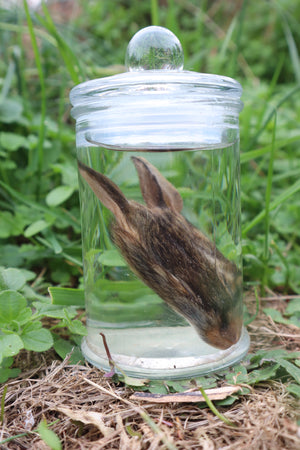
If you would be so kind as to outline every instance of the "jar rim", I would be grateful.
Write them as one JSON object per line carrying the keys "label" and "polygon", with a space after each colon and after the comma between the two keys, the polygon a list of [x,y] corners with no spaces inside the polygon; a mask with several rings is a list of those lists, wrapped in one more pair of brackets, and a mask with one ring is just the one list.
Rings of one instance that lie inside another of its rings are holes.
{"label": "jar rim", "polygon": [[76,119],[77,141],[79,146],[96,145],[111,148],[142,149],[166,149],[193,148],[203,146],[210,148],[230,144],[237,139],[239,124],[239,114],[243,106],[241,99],[242,87],[237,81],[228,77],[184,71],[154,70],[153,71],[130,72],[105,78],[88,81],[73,88],[70,94],[72,106],[71,115]]}
{"label": "jar rim", "polygon": [[241,97],[242,91],[242,87],[239,82],[230,77],[212,74],[206,74],[182,70],[175,71],[165,70],[148,70],[144,71],[126,72],[111,76],[97,79],[89,80],[79,84],[70,91],[70,100],[73,107],[88,103],[98,98],[98,100],[106,96],[117,96],[122,93],[126,92],[129,96],[134,94],[143,95],[143,93],[157,87],[163,92],[163,87],[172,87],[172,95],[180,94],[184,94],[184,89],[188,90],[191,88],[195,91],[206,93],[213,97],[214,93],[220,97],[231,98],[236,101]]}

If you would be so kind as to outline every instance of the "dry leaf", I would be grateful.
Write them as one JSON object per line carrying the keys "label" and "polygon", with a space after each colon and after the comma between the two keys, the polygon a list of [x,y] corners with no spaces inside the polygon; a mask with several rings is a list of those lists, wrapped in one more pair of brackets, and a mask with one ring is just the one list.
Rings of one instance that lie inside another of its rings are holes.
{"label": "dry leaf", "polygon": [[104,424],[103,418],[103,414],[97,412],[82,410],[77,410],[75,411],[71,409],[67,408],[60,407],[56,407],[57,410],[66,415],[73,420],[79,421],[85,424],[92,424],[96,426],[100,430],[102,434],[106,437],[110,435],[116,431],[112,428],[108,427]]}
{"label": "dry leaf", "polygon": [[35,421],[32,410],[30,409],[25,412],[26,418],[24,424],[24,428],[29,431],[32,430],[35,423]]}
{"label": "dry leaf", "polygon": [[[189,402],[201,402],[205,401],[201,393],[197,389],[197,391],[179,393],[171,394],[156,394],[141,392],[137,392],[130,397],[130,399],[139,400],[143,400],[148,402],[159,403],[163,403],[176,402],[180,403]],[[241,389],[240,386],[226,386],[222,387],[204,390],[210,400],[222,400],[233,394],[237,392]]]}

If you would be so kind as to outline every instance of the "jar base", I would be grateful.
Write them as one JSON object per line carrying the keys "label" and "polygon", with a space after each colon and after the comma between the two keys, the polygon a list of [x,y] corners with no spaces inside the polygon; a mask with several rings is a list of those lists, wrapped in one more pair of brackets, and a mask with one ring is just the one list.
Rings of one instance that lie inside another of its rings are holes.
{"label": "jar base", "polygon": [[[225,350],[220,350],[208,345],[197,336],[196,342],[193,327],[168,327],[168,329],[162,328],[150,328],[145,341],[145,329],[101,330],[106,337],[111,352],[112,358],[118,367],[129,376],[138,378],[157,379],[180,379],[198,376],[217,371],[234,364],[241,360],[248,352],[250,341],[247,331],[244,327],[239,341],[231,347]],[[86,360],[96,367],[105,371],[111,371],[99,331],[95,335],[95,330],[82,340],[82,352]],[[161,333],[169,335],[169,343],[177,339],[177,345],[167,348],[161,347]],[[117,334],[118,352],[115,351],[113,343]],[[132,349],[131,353],[124,350],[124,346]],[[147,348],[152,350],[147,355]]]}

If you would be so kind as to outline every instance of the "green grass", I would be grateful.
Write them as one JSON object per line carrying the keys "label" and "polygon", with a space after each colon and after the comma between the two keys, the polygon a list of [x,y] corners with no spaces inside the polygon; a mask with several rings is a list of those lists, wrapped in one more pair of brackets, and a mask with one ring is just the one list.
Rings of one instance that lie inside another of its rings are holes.
{"label": "green grass", "polygon": [[[243,86],[244,109],[240,116],[241,134],[241,170],[243,247],[245,288],[260,287],[262,291],[271,289],[278,293],[300,295],[300,135],[299,131],[300,115],[299,23],[300,5],[297,0],[252,2],[244,1],[237,12],[230,2],[217,2],[215,8],[211,3],[188,0],[164,2],[159,8],[156,0],[144,2],[111,1],[89,1],[89,8],[83,7],[80,15],[67,24],[56,23],[45,4],[37,15],[29,10],[26,2],[17,10],[0,10],[0,284],[4,301],[15,298],[10,314],[1,321],[0,339],[8,345],[2,354],[1,381],[17,374],[16,369],[11,369],[13,358],[21,348],[42,351],[52,346],[62,355],[77,343],[84,331],[78,322],[73,321],[75,310],[68,295],[64,304],[63,291],[51,292],[61,298],[52,306],[46,291],[50,287],[82,289],[82,273],[78,189],[76,167],[74,122],[70,119],[68,93],[77,82],[119,72],[117,65],[124,64],[126,44],[138,29],[151,24],[167,26],[180,37],[185,54],[185,69],[234,76]],[[57,328],[45,333],[42,323],[44,317],[57,317],[59,328],[68,327],[69,343],[63,343]],[[293,369],[283,362],[281,367],[291,374]],[[78,291],[77,306],[81,303],[82,291]],[[33,338],[39,336],[42,344],[35,344]],[[296,310],[293,316],[296,324],[299,315]],[[280,369],[272,367],[272,376]],[[12,319],[17,313],[19,320]]]}

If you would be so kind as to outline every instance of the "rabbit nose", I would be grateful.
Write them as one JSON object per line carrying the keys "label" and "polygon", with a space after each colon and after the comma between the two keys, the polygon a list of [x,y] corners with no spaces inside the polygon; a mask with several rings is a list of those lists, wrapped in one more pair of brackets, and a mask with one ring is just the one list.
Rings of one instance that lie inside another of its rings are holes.
{"label": "rabbit nose", "polygon": [[212,329],[206,333],[206,339],[209,344],[220,349],[224,350],[228,348],[237,343],[241,335],[242,325],[242,321],[239,319],[234,319],[226,328],[216,329]]}

